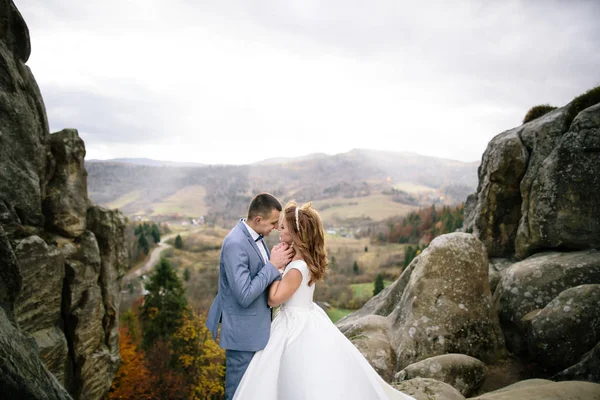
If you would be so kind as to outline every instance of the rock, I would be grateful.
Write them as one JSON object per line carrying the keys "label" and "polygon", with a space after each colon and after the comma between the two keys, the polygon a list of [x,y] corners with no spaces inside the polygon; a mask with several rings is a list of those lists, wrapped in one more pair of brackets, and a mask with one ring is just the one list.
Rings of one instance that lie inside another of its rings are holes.
{"label": "rock", "polygon": [[51,149],[55,162],[47,188],[47,194],[44,200],[43,209],[48,229],[59,233],[67,237],[75,238],[81,235],[85,229],[88,204],[87,181],[87,174],[84,166],[85,148],[83,141],[79,137],[77,131],[73,129],[66,129],[51,135],[50,139]]}
{"label": "rock", "polygon": [[[30,49],[29,34],[26,24],[11,0],[1,0],[0,5],[0,27],[2,47],[0,54],[0,162],[0,197],[20,218],[20,223],[27,225],[43,226],[44,220],[40,206],[44,196],[46,181],[46,167],[49,156],[48,136],[49,132],[43,101],[38,87],[29,69],[24,63],[29,56]],[[4,220],[3,225],[10,225]]]}
{"label": "rock", "polygon": [[461,393],[451,386],[443,382],[428,378],[415,378],[397,383],[395,383],[391,386],[404,393],[413,397],[417,400],[464,400],[465,398]]}
{"label": "rock", "polygon": [[600,383],[600,342],[595,345],[593,349],[584,355],[580,361],[576,364],[555,375],[552,379],[560,381],[567,380],[579,380]]}
{"label": "rock", "polygon": [[365,357],[382,378],[387,381],[391,380],[394,369],[396,355],[390,343],[389,335],[390,323],[386,318],[376,315],[367,315],[356,323],[345,325],[342,333],[347,336]]}
{"label": "rock", "polygon": [[476,393],[485,381],[486,377],[486,368],[484,363],[477,359],[463,354],[446,354],[429,358],[410,365],[406,367],[394,376],[394,381],[402,381],[417,378],[429,378],[449,384],[456,389],[463,395],[467,397]]}
{"label": "rock", "polygon": [[31,71],[25,64],[30,54],[29,32],[24,21],[12,0],[0,0],[0,315],[0,397],[29,400],[70,398],[59,384],[64,384],[78,399],[99,400],[107,393],[119,363],[117,314],[119,299],[120,278],[125,268],[125,241],[122,221],[112,212],[97,212],[92,220],[94,234],[85,230],[88,223],[88,207],[86,173],[83,164],[85,148],[75,130],[65,130],[50,136],[43,100]]}
{"label": "rock", "polygon": [[520,224],[516,240],[516,257],[523,258],[540,249],[556,248],[572,250],[596,248],[600,248],[600,164],[598,160],[600,152],[600,137],[597,133],[600,128],[600,103],[581,111],[571,125],[570,130],[561,136],[555,133],[556,138],[551,140],[539,161],[539,167],[532,173],[528,173],[522,184],[524,202],[523,207],[523,217]]}
{"label": "rock", "polygon": [[452,233],[437,237],[431,243],[413,262],[415,266],[402,297],[390,318],[392,323],[391,336],[392,343],[397,355],[396,369],[399,370],[415,362],[434,356],[450,353],[466,354],[486,362],[492,362],[504,354],[504,343],[497,316],[492,304],[488,278],[488,269],[486,251],[482,243],[471,234],[463,233]]}
{"label": "rock", "polygon": [[63,294],[65,321],[65,332],[72,346],[73,374],[73,381],[68,384],[69,390],[77,399],[96,399],[101,398],[110,386],[110,381],[112,365],[103,327],[104,307],[101,288],[97,283],[100,279],[101,260],[97,241],[93,233],[86,231],[80,237],[77,244],[69,242],[61,249],[66,259],[65,268],[65,286]]}
{"label": "rock", "polygon": [[555,382],[549,383],[545,381],[541,381],[538,383],[533,383],[524,385],[520,385],[487,393],[471,399],[484,400],[600,400],[600,384],[579,381],[561,382]]}
{"label": "rock", "polygon": [[59,327],[61,323],[62,290],[64,275],[64,259],[56,247],[47,245],[39,236],[32,236],[18,242],[14,252],[21,267],[22,288],[15,302],[15,315],[20,328],[34,337],[38,343],[41,358],[49,369],[58,379],[63,385],[67,366],[68,346],[64,335]]}
{"label": "rock", "polygon": [[600,340],[600,284],[589,284],[574,287],[563,291],[532,319],[528,337],[529,355],[548,368],[555,371],[563,369],[572,365],[579,361],[582,355],[591,350]]}
{"label": "rock", "polygon": [[508,259],[504,258],[490,258],[489,261],[489,275],[490,289],[493,294],[500,280],[502,275],[514,262]]}
{"label": "rock", "polygon": [[347,327],[353,324],[364,316],[373,315],[389,316],[398,305],[406,287],[410,279],[412,273],[419,261],[411,263],[407,268],[405,268],[399,279],[379,293],[371,298],[361,309],[346,316],[339,320],[336,324],[343,333]]}
{"label": "rock", "polygon": [[5,309],[6,317],[14,324],[14,303],[21,289],[22,281],[21,272],[15,255],[11,245],[1,223],[0,224],[0,266],[2,266],[0,269],[0,308]]}
{"label": "rock", "polygon": [[539,253],[515,264],[508,268],[502,276],[494,294],[494,303],[497,310],[505,337],[507,348],[515,354],[521,354],[526,350],[527,336],[526,324],[521,320],[524,316],[534,310],[543,308],[562,291],[578,285],[600,283],[600,252],[593,250],[565,253],[551,252]]}
{"label": "rock", "polygon": [[124,233],[124,216],[117,210],[109,210],[96,206],[88,208],[87,219],[88,229],[95,235],[100,252],[101,262],[100,285],[104,307],[103,325],[106,337],[106,343],[111,360],[109,367],[110,378],[107,380],[112,381],[120,362],[119,347],[118,313],[120,301],[121,282],[126,270],[127,260],[127,250]]}
{"label": "rock", "polygon": [[465,224],[463,229],[467,232],[471,232],[484,243],[489,257],[508,257],[514,253],[514,244],[521,215],[521,207],[522,199],[520,189],[521,180],[525,174],[529,160],[529,153],[520,136],[523,127],[519,127],[500,134],[490,141],[483,155],[481,164],[478,171],[479,182],[475,199],[468,199],[468,206],[465,212]]}
{"label": "rock", "polygon": [[0,391],[3,399],[20,400],[42,399],[47,400],[71,400],[71,397],[52,374],[48,371],[38,356],[35,341],[17,329],[11,322],[2,308],[0,308],[0,371]]}

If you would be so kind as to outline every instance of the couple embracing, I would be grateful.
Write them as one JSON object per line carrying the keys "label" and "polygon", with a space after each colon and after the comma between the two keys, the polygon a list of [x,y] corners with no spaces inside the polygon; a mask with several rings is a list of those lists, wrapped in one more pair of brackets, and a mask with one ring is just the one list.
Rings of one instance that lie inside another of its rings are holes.
{"label": "couple embracing", "polygon": [[[226,385],[225,392],[227,400],[329,400],[333,399],[356,400],[409,400],[414,398],[394,389],[383,380],[351,342],[340,332],[322,309],[313,302],[315,283],[323,279],[328,265],[323,224],[319,215],[310,203],[300,206],[290,201],[284,208],[276,197],[262,192],[252,200],[249,206],[247,218],[241,219],[224,240],[221,252],[218,292],[208,314],[207,325],[216,340],[220,322],[220,346],[226,349]],[[263,239],[274,229],[279,229],[280,242],[269,251]],[[278,315],[271,321],[271,308],[281,306]]]}

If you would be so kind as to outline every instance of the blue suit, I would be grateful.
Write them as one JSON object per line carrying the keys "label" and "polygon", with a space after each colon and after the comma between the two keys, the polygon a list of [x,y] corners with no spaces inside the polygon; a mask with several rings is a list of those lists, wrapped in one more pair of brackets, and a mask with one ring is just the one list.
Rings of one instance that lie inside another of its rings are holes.
{"label": "blue suit", "polygon": [[[264,245],[261,241],[255,242],[241,219],[223,241],[220,257],[220,270],[218,292],[209,311],[206,324],[216,341],[219,324],[221,321],[220,346],[227,350],[226,378],[226,398],[231,399],[254,353],[264,348],[269,340],[271,320],[271,311],[268,305],[268,293],[266,289],[273,281],[280,278],[279,270],[269,262],[265,263],[258,247]],[[269,257],[269,250],[265,249]]]}

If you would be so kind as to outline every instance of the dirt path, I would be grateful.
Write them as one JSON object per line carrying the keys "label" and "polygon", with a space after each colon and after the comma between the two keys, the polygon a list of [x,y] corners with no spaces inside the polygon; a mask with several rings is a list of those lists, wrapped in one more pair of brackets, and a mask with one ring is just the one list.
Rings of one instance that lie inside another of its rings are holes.
{"label": "dirt path", "polygon": [[166,241],[179,235],[184,236],[197,231],[202,228],[195,228],[187,231],[172,233],[162,237],[160,241],[157,246],[152,251],[149,260],[142,266],[128,272],[125,278],[141,277],[141,275],[149,273],[152,269],[158,262],[160,258],[161,253],[165,250],[172,247],[171,245],[166,243]]}

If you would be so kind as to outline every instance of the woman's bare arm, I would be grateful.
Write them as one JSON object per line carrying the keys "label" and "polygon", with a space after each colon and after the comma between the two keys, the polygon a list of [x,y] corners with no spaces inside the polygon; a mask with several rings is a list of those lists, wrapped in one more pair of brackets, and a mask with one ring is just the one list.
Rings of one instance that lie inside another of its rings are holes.
{"label": "woman's bare arm", "polygon": [[302,275],[300,271],[294,268],[288,271],[285,275],[282,280],[273,282],[269,289],[268,306],[273,307],[277,306],[288,300],[295,292],[299,287],[302,281]]}

